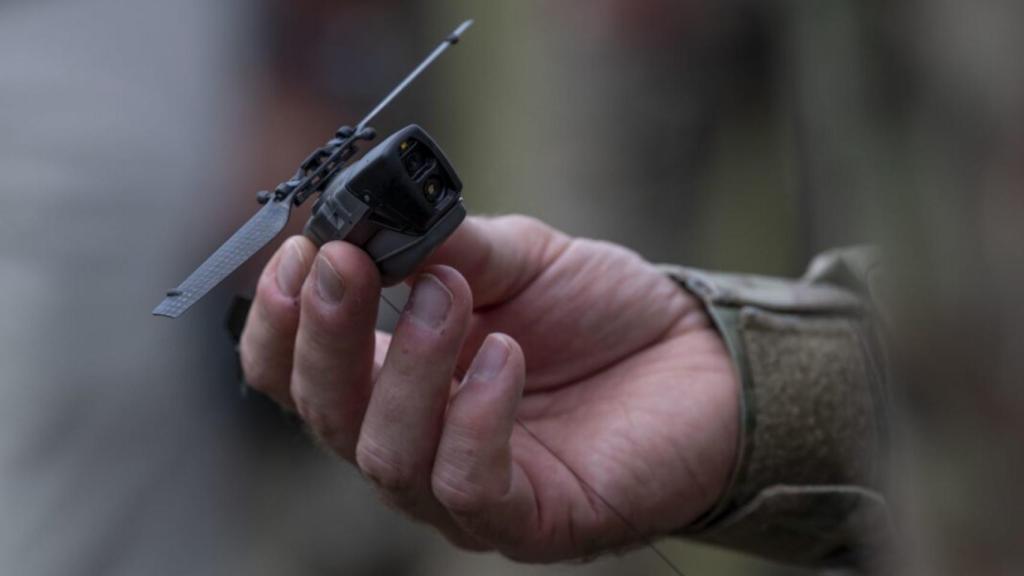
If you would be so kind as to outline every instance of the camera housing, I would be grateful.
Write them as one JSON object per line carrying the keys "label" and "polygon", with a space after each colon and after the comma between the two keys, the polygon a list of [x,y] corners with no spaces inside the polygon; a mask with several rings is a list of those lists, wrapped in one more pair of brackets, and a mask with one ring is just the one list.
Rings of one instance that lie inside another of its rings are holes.
{"label": "camera housing", "polygon": [[410,125],[398,131],[366,153],[362,158],[342,171],[330,182],[313,207],[312,214],[303,232],[318,246],[334,240],[345,240],[360,247],[369,254],[377,266],[385,286],[397,283],[414,272],[423,260],[459,226],[466,214],[462,199],[462,182],[435,141],[418,125]]}

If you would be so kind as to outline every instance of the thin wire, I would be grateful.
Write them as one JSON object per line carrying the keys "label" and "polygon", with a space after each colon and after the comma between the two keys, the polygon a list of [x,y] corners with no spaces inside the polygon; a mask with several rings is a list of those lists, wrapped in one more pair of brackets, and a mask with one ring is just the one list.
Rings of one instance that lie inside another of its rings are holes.
{"label": "thin wire", "polygon": [[457,43],[465,31],[473,24],[473,20],[467,20],[460,25],[398,85],[372,110],[360,121],[355,130],[356,134],[361,130],[383,109],[429,66],[449,47]]}
{"label": "thin wire", "polygon": [[[628,520],[629,519],[614,506],[579,474],[544,441],[517,417],[515,421],[527,434],[566,468],[584,488],[593,494],[610,510],[617,516],[622,523],[631,531],[678,576],[685,576],[681,569],[662,551],[655,545],[653,541]],[[382,291],[380,297],[396,314],[401,315],[401,310]]]}
{"label": "thin wire", "polygon": [[[626,527],[630,530],[678,576],[685,576],[681,569],[645,535],[629,521],[627,517],[614,506],[589,483],[581,476],[544,441],[530,429],[517,417],[516,422],[523,430],[564,466],[575,477],[578,482],[598,498],[607,508],[613,512]],[[473,20],[467,20],[461,24],[425,59],[371,111],[357,124],[356,133],[362,129],[383,109],[444,52],[451,46],[457,43],[464,32],[473,24]],[[396,314],[401,315],[402,310],[381,291],[380,299],[388,305]]]}
{"label": "thin wire", "polygon": [[402,312],[400,308],[389,299],[387,297],[382,291],[379,298],[386,303],[396,314],[400,316]]}
{"label": "thin wire", "polygon": [[645,535],[629,521],[627,517],[622,513],[605,498],[588,482],[580,475],[545,442],[524,424],[517,416],[515,422],[531,437],[564,466],[569,470],[579,483],[592,493],[609,509],[615,514],[624,525],[628,528],[678,576],[685,576],[681,569]]}
{"label": "thin wire", "polygon": [[[360,121],[355,129],[355,133],[359,132],[382,110],[443,53],[451,46],[459,42],[463,33],[471,27],[474,21],[470,19],[463,22],[447,37],[411,72]],[[396,314],[401,315],[401,310],[382,292],[380,297]],[[392,255],[389,254],[380,259],[385,259]]]}

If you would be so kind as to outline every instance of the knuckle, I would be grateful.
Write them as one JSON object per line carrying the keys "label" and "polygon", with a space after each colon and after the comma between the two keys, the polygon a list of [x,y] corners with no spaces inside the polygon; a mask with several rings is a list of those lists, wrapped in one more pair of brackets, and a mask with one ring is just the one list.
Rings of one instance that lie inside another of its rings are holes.
{"label": "knuckle", "polygon": [[327,409],[318,402],[311,400],[308,396],[294,389],[292,395],[296,410],[311,432],[329,447],[335,450],[340,449],[345,432],[344,419],[341,415],[332,410]]}
{"label": "knuckle", "polygon": [[584,238],[575,238],[574,241],[578,249],[599,254],[603,254],[605,258],[622,263],[633,263],[644,262],[644,258],[636,251],[624,246],[604,240]]}
{"label": "knuckle", "polygon": [[414,467],[402,462],[393,452],[382,447],[379,443],[368,440],[363,436],[358,443],[355,456],[357,465],[364,475],[380,488],[386,492],[394,503],[400,504],[411,499],[411,495],[416,492],[419,485],[418,476]]}
{"label": "knuckle", "polygon": [[543,234],[550,233],[553,229],[547,224],[541,220],[535,217],[521,214],[511,214],[496,218],[496,221],[512,229],[525,234]]}
{"label": "knuckle", "polygon": [[520,215],[509,215],[502,218],[502,224],[517,238],[529,238],[533,240],[532,245],[536,251],[534,257],[547,266],[570,248],[575,239],[568,236],[539,219],[532,216]]}
{"label": "knuckle", "polygon": [[491,502],[499,500],[508,487],[500,488],[486,481],[487,471],[480,467],[483,456],[479,450],[478,438],[480,429],[475,426],[468,426],[464,423],[449,422],[445,429],[446,441],[442,453],[435,464],[431,480],[431,488],[436,498],[449,510],[460,515],[477,515]]}
{"label": "knuckle", "polygon": [[447,509],[454,513],[461,515],[476,515],[483,511],[489,499],[488,491],[481,484],[471,481],[450,466],[442,466],[432,475],[432,492],[439,502]]}

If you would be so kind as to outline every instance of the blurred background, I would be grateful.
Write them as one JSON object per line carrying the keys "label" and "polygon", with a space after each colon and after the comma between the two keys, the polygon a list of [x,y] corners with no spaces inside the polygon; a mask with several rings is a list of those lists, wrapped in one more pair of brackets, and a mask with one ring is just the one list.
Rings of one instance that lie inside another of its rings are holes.
{"label": "blurred background", "polygon": [[[656,261],[793,276],[821,249],[917,231],[926,244],[963,215],[954,199],[965,182],[996,182],[998,190],[1012,189],[1020,154],[1005,120],[1019,121],[1021,96],[1013,31],[1021,13],[1012,2],[954,2],[623,0],[480,2],[277,0],[0,0],[0,319],[0,573],[21,575],[96,574],[347,574],[671,574],[656,556],[645,549],[583,565],[519,566],[492,555],[465,554],[378,504],[356,473],[314,448],[297,425],[264,400],[241,390],[222,320],[230,294],[248,291],[272,248],[179,321],[154,319],[149,310],[255,209],[255,191],[274,187],[341,124],[355,122],[462,19],[477,19],[463,43],[440,61],[374,123],[382,135],[416,122],[433,134],[461,173],[471,213],[531,213],[573,234],[614,240]],[[688,575],[801,573],[708,548],[667,539],[660,545]],[[911,211],[921,218],[891,223]]]}

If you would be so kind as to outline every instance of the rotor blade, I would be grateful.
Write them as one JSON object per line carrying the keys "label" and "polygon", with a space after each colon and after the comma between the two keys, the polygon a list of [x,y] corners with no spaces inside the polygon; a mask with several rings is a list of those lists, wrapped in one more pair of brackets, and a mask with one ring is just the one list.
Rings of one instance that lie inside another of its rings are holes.
{"label": "rotor blade", "polygon": [[461,24],[430,54],[411,72],[360,121],[356,128],[357,132],[363,128],[382,110],[445,51],[460,40],[462,34],[473,24],[473,20],[466,20]]}
{"label": "rotor blade", "polygon": [[177,318],[267,244],[283,230],[288,220],[292,206],[291,197],[279,202],[268,202],[180,285],[167,293],[167,297],[153,310],[151,314],[173,318]]}

